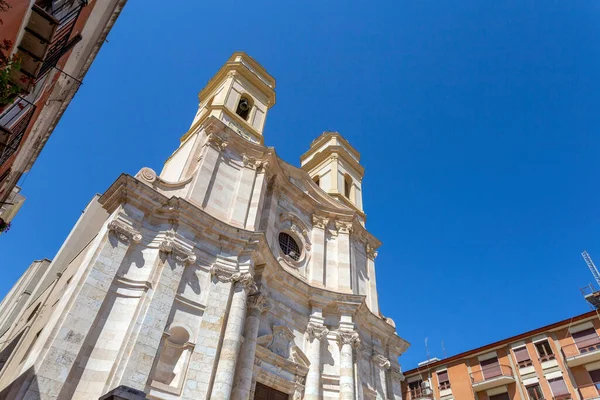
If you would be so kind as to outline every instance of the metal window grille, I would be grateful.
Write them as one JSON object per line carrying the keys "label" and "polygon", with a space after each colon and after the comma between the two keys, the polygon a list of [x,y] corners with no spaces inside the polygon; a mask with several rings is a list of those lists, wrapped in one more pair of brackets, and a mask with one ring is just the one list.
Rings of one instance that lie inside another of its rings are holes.
{"label": "metal window grille", "polygon": [[291,258],[296,261],[298,261],[300,257],[300,249],[296,241],[287,233],[281,232],[278,239],[279,241],[279,245],[283,253]]}

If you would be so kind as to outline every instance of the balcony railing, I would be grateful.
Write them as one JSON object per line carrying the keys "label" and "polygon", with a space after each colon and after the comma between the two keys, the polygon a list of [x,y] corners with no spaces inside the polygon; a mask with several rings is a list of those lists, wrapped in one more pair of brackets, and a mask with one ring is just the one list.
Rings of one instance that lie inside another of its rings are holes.
{"label": "balcony railing", "polygon": [[18,98],[18,100],[5,110],[0,117],[0,166],[4,164],[17,149],[27,129],[37,106],[22,98]]}
{"label": "balcony railing", "polygon": [[487,390],[488,389],[505,385],[515,381],[512,369],[509,365],[495,365],[493,366],[485,367],[479,371],[473,372],[470,375],[473,388],[477,391]]}
{"label": "balcony railing", "polygon": [[565,395],[561,395],[553,396],[553,400],[571,400],[572,398],[573,397],[569,394],[563,394]]}
{"label": "balcony railing", "polygon": [[600,338],[593,338],[587,340],[562,346],[562,353],[569,367],[572,367],[585,364],[591,362],[600,360]]}
{"label": "balcony railing", "polygon": [[14,82],[24,90],[29,90],[30,86],[45,76],[52,68],[56,66],[61,57],[67,52],[81,39],[80,35],[73,36],[73,31],[82,8],[88,3],[84,0],[38,0],[32,9],[32,13],[25,29],[25,33],[18,47],[18,54],[21,59],[21,69],[12,77]]}
{"label": "balcony railing", "polygon": [[556,359],[554,354],[547,354],[549,355],[540,356],[539,358],[539,362],[542,363],[548,361]]}
{"label": "balcony railing", "polygon": [[409,389],[407,393],[406,391],[405,396],[404,396],[406,400],[426,400],[433,399],[433,392],[431,388],[416,388],[414,389]]}

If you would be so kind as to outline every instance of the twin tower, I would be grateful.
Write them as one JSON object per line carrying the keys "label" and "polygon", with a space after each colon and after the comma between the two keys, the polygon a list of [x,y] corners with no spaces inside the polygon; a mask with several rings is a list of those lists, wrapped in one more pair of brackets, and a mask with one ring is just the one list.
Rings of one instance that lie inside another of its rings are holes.
{"label": "twin tower", "polygon": [[0,306],[1,347],[0,356],[0,399],[244,399],[401,399],[401,372],[398,357],[409,345],[397,335],[394,322],[379,312],[374,264],[380,242],[366,230],[362,202],[362,169],[357,151],[336,132],[323,132],[301,158],[301,169],[288,164],[263,144],[263,131],[268,110],[275,104],[275,80],[254,60],[244,53],[235,53],[200,93],[200,105],[191,127],[158,175],[152,168],[142,168],[135,177],[123,174],[101,195],[93,198],[52,262],[33,263]]}

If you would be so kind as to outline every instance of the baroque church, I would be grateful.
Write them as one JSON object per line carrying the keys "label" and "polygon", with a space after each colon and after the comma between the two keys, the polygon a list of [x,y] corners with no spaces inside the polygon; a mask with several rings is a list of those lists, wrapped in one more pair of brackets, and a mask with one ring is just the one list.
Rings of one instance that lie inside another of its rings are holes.
{"label": "baroque church", "polygon": [[275,81],[260,64],[243,52],[234,53],[199,94],[200,106],[189,128],[159,174],[145,166],[134,176],[123,174],[103,193],[92,199],[53,260],[34,261],[0,305],[0,399],[202,399],[271,400],[294,399],[401,399],[401,370],[397,359],[409,345],[397,335],[394,322],[380,314],[375,276],[375,260],[380,242],[366,230],[361,185],[364,171],[359,154],[338,132],[323,132],[301,157],[301,168],[289,165],[263,144],[263,130],[268,111],[275,103]]}

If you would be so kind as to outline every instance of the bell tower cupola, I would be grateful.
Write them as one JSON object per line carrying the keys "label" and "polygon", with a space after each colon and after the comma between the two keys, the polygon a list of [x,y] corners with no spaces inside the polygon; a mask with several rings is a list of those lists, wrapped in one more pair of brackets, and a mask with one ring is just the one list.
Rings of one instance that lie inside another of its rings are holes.
{"label": "bell tower cupola", "polygon": [[251,57],[243,52],[235,52],[226,63],[208,83],[204,89],[199,93],[199,108],[192,124],[192,129],[210,116],[215,116],[236,132],[251,142],[263,144],[263,131],[268,110],[275,104],[275,79],[258,63]]}
{"label": "bell tower cupola", "polygon": [[312,142],[309,150],[301,156],[301,168],[306,171],[313,180],[327,193],[341,202],[363,213],[362,196],[362,179],[364,175],[364,168],[360,163],[360,154],[337,132],[325,132]]}

